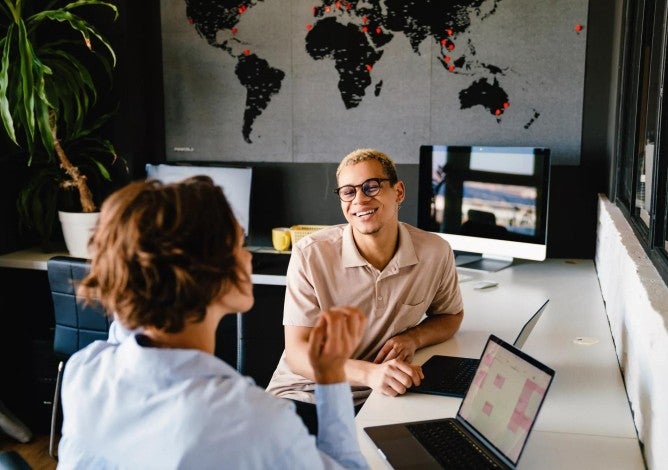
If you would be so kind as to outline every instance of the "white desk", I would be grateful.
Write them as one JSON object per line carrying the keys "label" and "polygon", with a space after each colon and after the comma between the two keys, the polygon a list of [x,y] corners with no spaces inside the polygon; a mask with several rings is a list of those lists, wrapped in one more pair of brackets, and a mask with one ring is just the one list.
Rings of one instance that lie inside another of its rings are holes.
{"label": "white desk", "polygon": [[[474,273],[474,279],[461,284],[465,313],[460,331],[449,341],[418,351],[415,362],[422,363],[433,354],[479,357],[490,332],[512,343],[523,324],[548,297],[550,302],[523,349],[555,370],[555,378],[520,462],[520,468],[598,468],[643,469],[644,464],[616,356],[594,265],[592,260],[548,260],[541,263],[518,264],[495,273]],[[461,400],[448,397],[410,393],[392,398],[373,392],[356,418],[361,447],[372,468],[388,467],[364,432],[363,426],[454,416]],[[497,281],[499,286],[476,291],[473,287],[478,278]],[[595,338],[598,342],[586,346],[579,338]]]}
{"label": "white desk", "polygon": [[69,256],[68,251],[46,253],[36,248],[27,249],[0,255],[0,267],[9,268],[40,270],[47,270],[47,262],[49,258],[59,255]]}
{"label": "white desk", "polygon": [[[62,251],[46,253],[36,248],[31,248],[0,255],[0,268],[9,268],[39,270],[46,271],[48,259],[57,255],[69,256],[68,251]],[[253,284],[262,285],[271,285],[286,286],[286,276],[266,274],[252,274],[252,280]],[[275,253],[274,249],[261,247],[249,247],[249,251],[254,252]]]}

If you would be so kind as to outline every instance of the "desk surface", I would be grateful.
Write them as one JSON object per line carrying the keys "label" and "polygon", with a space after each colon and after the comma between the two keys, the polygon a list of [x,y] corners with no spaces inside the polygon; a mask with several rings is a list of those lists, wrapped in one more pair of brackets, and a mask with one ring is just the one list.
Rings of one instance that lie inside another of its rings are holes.
{"label": "desk surface", "polygon": [[[422,363],[433,354],[479,357],[490,332],[512,343],[525,322],[547,298],[550,302],[523,349],[556,370],[555,378],[520,462],[520,468],[644,468],[641,453],[612,339],[593,261],[589,260],[554,260],[537,263],[521,263],[495,273],[472,272],[473,280],[461,283],[465,313],[461,329],[451,340],[418,351],[415,362]],[[356,418],[362,450],[373,468],[388,468],[364,432],[364,426],[455,416],[461,399],[440,396],[408,393],[399,397],[389,397],[373,392]],[[480,290],[473,289],[478,279],[490,279],[499,283],[497,287]]]}
{"label": "desk surface", "polygon": [[[264,247],[247,247],[253,254],[253,262],[254,266],[253,270],[252,283],[260,285],[286,285],[286,278],[285,274],[290,252],[278,252],[272,248]],[[68,252],[64,251],[54,252],[47,253],[37,248],[31,248],[0,255],[0,268],[13,268],[20,269],[41,270],[46,271],[47,267],[47,261],[52,257],[59,255],[69,256]]]}

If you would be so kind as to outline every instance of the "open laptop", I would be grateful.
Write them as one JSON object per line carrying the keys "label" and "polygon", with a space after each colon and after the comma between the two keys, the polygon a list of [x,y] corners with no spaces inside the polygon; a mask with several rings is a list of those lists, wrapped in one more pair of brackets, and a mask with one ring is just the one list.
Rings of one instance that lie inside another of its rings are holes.
{"label": "open laptop", "polygon": [[[409,389],[411,392],[435,394],[458,397],[464,396],[473,378],[478,365],[479,359],[453,356],[434,355],[422,365],[424,377],[420,385]],[[540,318],[549,301],[548,298],[523,326],[513,344],[516,348],[521,349]]]}
{"label": "open laptop", "polygon": [[482,354],[474,379],[459,407],[455,418],[449,418],[365,427],[365,431],[391,466],[396,469],[464,468],[469,469],[512,469],[516,467],[553,379],[554,370],[497,337],[490,335]]}

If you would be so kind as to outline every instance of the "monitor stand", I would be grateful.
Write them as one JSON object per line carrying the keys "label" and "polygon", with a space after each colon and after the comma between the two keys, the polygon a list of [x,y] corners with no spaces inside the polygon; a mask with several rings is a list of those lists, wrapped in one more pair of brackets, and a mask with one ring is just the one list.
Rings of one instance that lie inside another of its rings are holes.
{"label": "monitor stand", "polygon": [[513,264],[513,257],[494,257],[482,254],[466,252],[461,252],[455,251],[455,257],[456,266],[459,267],[484,271],[489,272],[495,272],[510,266]]}

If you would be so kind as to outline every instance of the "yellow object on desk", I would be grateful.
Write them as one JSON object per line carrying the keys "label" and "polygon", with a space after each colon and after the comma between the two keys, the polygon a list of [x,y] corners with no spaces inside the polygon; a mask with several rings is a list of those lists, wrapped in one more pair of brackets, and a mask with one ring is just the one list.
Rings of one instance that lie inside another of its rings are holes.
{"label": "yellow object on desk", "polygon": [[286,251],[290,248],[291,244],[291,238],[290,229],[286,227],[278,227],[272,229],[272,243],[274,248],[278,251]]}
{"label": "yellow object on desk", "polygon": [[329,227],[326,225],[294,225],[290,227],[290,233],[293,246],[298,241],[305,236],[324,228]]}

